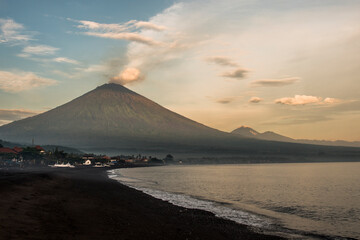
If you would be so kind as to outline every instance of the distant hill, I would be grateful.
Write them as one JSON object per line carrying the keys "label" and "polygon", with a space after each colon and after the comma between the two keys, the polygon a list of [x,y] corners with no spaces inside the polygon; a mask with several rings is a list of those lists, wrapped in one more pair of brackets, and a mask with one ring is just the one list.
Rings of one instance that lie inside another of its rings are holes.
{"label": "distant hill", "polygon": [[277,141],[290,142],[294,141],[294,139],[283,136],[274,132],[268,131],[261,133],[249,127],[245,126],[240,126],[240,127],[232,131],[231,134],[235,134],[239,136],[250,138],[260,139],[264,140],[273,141]]}
{"label": "distant hill", "polygon": [[[80,154],[85,153],[77,149],[69,147],[66,147],[54,145],[42,145],[43,148],[47,151],[51,150],[55,150],[57,148],[58,150],[62,150],[67,153],[73,153]],[[0,139],[0,145],[2,145],[4,147],[10,148],[19,147],[23,147],[21,148],[27,147],[32,145],[28,144],[23,144],[11,142],[4,141]]]}
{"label": "distant hill", "polygon": [[350,141],[338,140],[334,141],[324,140],[312,140],[302,139],[298,139],[294,142],[308,144],[324,145],[331,146],[339,146],[356,147],[360,147],[360,141]]}
{"label": "distant hill", "polygon": [[4,141],[0,139],[0,145],[3,145],[1,146],[9,148],[20,147],[25,147],[25,145],[19,143],[15,143],[6,141]]}
{"label": "distant hill", "polygon": [[231,133],[239,135],[244,137],[253,138],[259,135],[259,132],[258,132],[251,128],[246,126],[242,126],[232,131]]}
{"label": "distant hill", "polygon": [[259,139],[271,141],[289,142],[294,143],[313,144],[317,145],[336,146],[358,147],[360,147],[360,141],[356,141],[352,142],[339,140],[335,141],[318,140],[296,139],[291,138],[275,133],[276,132],[267,131],[263,133],[260,133],[250,127],[242,126],[230,132],[233,134],[239,135],[243,137]]}
{"label": "distant hill", "polygon": [[52,151],[52,152],[56,150],[57,149],[59,151],[64,151],[66,153],[80,154],[84,154],[84,152],[79,150],[75,148],[61,146],[53,145],[43,145],[40,147],[42,147],[47,151]]}

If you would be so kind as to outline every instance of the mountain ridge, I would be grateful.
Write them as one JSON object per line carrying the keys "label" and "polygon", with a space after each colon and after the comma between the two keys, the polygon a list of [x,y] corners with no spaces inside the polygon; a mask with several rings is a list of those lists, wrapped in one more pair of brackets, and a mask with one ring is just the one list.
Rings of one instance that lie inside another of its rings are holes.
{"label": "mountain ridge", "polygon": [[[295,139],[285,136],[279,134],[271,131],[266,131],[262,133],[258,132],[252,128],[247,126],[240,126],[229,133],[239,135],[243,137],[252,138],[271,141],[290,142],[292,143],[311,144],[329,146],[335,146],[356,147],[360,147],[360,141],[351,141],[353,142],[348,141],[338,140],[334,141],[324,140],[319,140],[299,139]],[[255,134],[249,134],[251,133],[257,133]]]}

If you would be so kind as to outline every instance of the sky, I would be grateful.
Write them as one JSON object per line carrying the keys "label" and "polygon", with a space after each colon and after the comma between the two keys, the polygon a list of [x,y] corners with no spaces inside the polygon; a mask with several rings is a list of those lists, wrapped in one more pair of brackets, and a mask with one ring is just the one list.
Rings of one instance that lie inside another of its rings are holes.
{"label": "sky", "polygon": [[52,1],[0,0],[0,125],[43,112],[63,104],[105,83],[111,82],[121,84],[175,112],[214,128],[229,132],[242,125],[249,126],[260,132],[271,131],[297,139],[314,139],[360,141],[360,0],[228,0],[218,1],[210,0],[176,1],[171,0],[105,1]]}

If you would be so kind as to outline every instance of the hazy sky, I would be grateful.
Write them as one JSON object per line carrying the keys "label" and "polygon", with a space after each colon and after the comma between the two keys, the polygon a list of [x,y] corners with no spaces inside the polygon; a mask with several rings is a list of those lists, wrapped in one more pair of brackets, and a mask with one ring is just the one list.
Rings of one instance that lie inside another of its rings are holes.
{"label": "hazy sky", "polygon": [[0,125],[56,107],[108,81],[120,83],[133,90],[178,113],[209,126],[229,132],[243,124],[260,131],[270,130],[294,138],[360,140],[360,1],[356,0],[230,0],[172,1],[168,0],[136,1],[20,1],[0,0]]}

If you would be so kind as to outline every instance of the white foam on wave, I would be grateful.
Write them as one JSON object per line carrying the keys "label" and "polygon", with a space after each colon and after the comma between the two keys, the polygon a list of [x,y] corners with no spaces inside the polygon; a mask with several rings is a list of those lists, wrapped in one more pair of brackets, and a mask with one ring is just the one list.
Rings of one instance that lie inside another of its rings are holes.
{"label": "white foam on wave", "polygon": [[140,180],[131,178],[127,178],[121,175],[116,173],[115,170],[109,170],[108,173],[109,177],[113,179],[118,181],[123,184],[130,187],[143,192],[151,196],[161,200],[166,201],[178,206],[190,209],[197,209],[206,211],[210,212],[214,214],[218,217],[226,219],[231,220],[238,223],[243,224],[250,226],[262,228],[270,228],[271,224],[271,221],[251,213],[223,206],[211,201],[204,200],[200,200],[190,196],[182,194],[173,193],[147,188],[135,186],[134,183],[139,182]]}

